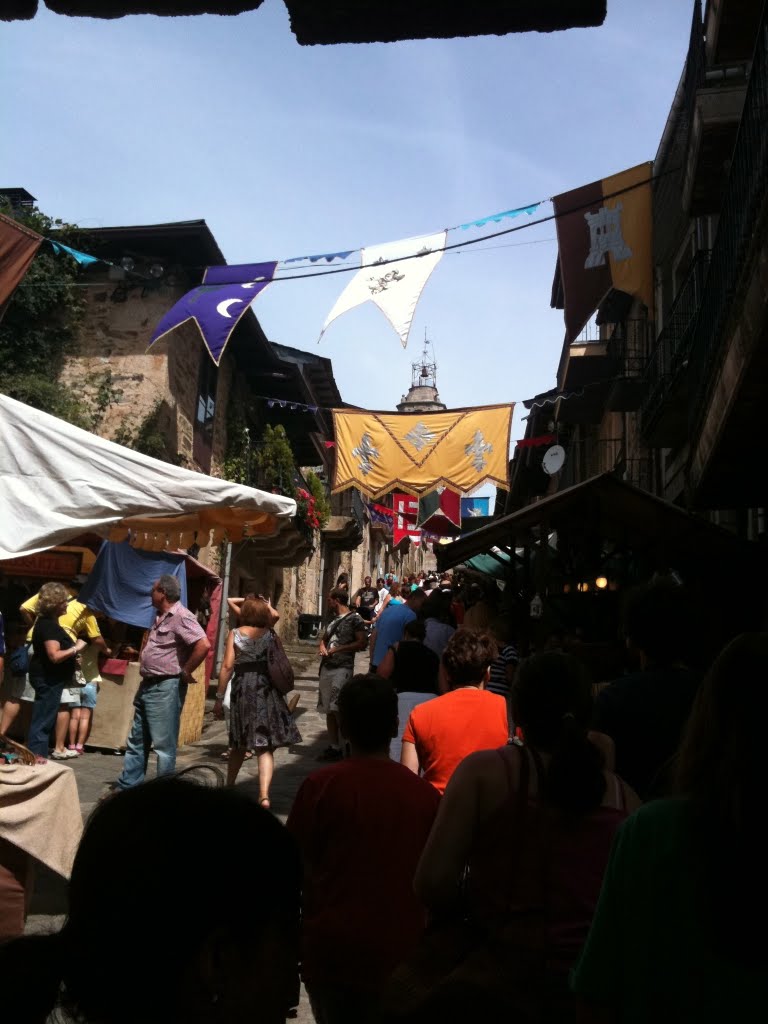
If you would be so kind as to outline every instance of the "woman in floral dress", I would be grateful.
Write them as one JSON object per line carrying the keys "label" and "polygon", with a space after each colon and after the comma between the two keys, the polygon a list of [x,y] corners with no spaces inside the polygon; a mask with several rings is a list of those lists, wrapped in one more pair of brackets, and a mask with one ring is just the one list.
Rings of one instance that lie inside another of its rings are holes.
{"label": "woman in floral dress", "polygon": [[239,625],[229,633],[224,658],[220,672],[214,713],[217,718],[224,718],[222,702],[228,681],[232,678],[229,737],[231,751],[228,761],[227,784],[233,787],[248,750],[255,750],[258,762],[260,805],[270,807],[269,792],[274,768],[273,753],[275,749],[301,742],[301,737],[284,697],[271,683],[268,672],[268,654],[271,646],[280,642],[272,629],[272,611],[267,601],[257,599],[244,601],[240,612]]}

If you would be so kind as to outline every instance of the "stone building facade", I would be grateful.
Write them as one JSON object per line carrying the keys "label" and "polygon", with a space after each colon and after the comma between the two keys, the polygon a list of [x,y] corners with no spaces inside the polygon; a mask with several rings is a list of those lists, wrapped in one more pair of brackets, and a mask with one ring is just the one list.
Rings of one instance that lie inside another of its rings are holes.
{"label": "stone building facade", "polygon": [[753,540],[764,537],[768,489],[763,461],[746,455],[746,442],[768,395],[768,201],[765,185],[768,169],[765,122],[768,87],[768,8],[735,0],[695,1],[688,50],[653,166],[652,206],[655,309],[649,310],[622,293],[608,295],[594,321],[573,344],[563,346],[555,391],[531,405],[527,434],[556,432],[568,456],[558,476],[547,478],[540,469],[542,450],[519,450],[514,461],[508,512],[543,494],[579,483],[606,471]]}
{"label": "stone building facade", "polygon": [[[323,479],[330,480],[331,457],[323,441],[333,435],[330,408],[342,404],[329,359],[268,342],[252,310],[242,318],[216,368],[194,323],[186,323],[147,349],[154,326],[182,295],[201,281],[204,266],[226,262],[204,220],[160,225],[93,229],[89,233],[89,249],[111,263],[93,266],[84,279],[87,306],[76,355],[67,361],[61,383],[93,393],[99,389],[110,398],[98,428],[101,435],[202,473],[227,475],[234,442],[239,443],[245,427],[255,454],[264,426],[284,426],[297,466],[311,468]],[[324,615],[330,576],[344,570],[358,578],[368,561],[368,530],[362,500],[343,496],[333,499],[330,529],[310,532],[299,523],[282,530],[278,537],[234,543],[227,558],[227,547],[201,546],[197,557],[226,577],[230,596],[253,592],[269,595],[282,615],[278,629],[288,639],[295,639],[300,614]],[[283,490],[290,495],[303,481],[301,468]],[[286,404],[269,403],[256,396],[272,395]],[[301,410],[290,410],[290,403],[300,404]]]}

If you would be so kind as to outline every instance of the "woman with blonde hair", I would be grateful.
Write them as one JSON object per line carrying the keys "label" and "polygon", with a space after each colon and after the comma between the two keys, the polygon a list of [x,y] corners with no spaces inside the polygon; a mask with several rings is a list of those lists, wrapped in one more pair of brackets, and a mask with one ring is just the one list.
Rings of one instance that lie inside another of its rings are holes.
{"label": "woman with blonde hair", "polygon": [[50,734],[55,724],[64,688],[73,685],[77,656],[86,645],[83,639],[74,640],[71,635],[62,628],[57,619],[66,612],[69,594],[65,586],[60,583],[51,582],[44,584],[39,593],[37,615],[32,634],[33,653],[30,662],[29,677],[35,696],[27,746],[42,761],[48,756]]}
{"label": "woman with blonde hair", "polygon": [[224,718],[223,700],[228,682],[232,679],[229,736],[230,750],[227,773],[227,785],[233,786],[248,751],[255,750],[258,759],[260,804],[267,809],[270,805],[269,792],[273,773],[275,749],[301,742],[301,737],[284,697],[273,685],[270,679],[268,663],[271,649],[282,644],[272,629],[273,611],[267,600],[245,600],[240,610],[239,625],[229,633],[224,658],[219,676],[214,714],[219,720]]}

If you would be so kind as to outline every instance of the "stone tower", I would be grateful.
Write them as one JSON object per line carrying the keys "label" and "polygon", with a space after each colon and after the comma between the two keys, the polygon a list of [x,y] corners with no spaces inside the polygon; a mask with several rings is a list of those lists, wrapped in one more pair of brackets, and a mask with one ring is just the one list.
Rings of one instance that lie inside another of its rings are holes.
{"label": "stone tower", "polygon": [[440,401],[436,381],[436,374],[437,366],[434,360],[434,352],[430,361],[428,349],[430,344],[425,335],[424,347],[421,361],[412,364],[412,383],[408,392],[397,406],[397,411],[410,413],[421,412],[437,412],[446,410],[445,404]]}

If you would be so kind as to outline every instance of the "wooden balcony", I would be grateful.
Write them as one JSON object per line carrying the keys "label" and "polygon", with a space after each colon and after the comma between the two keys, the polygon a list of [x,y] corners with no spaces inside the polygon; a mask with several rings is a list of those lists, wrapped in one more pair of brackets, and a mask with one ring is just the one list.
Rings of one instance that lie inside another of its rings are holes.
{"label": "wooden balcony", "polygon": [[350,489],[332,497],[331,509],[332,513],[325,528],[322,532],[323,541],[334,550],[347,551],[356,549],[363,540],[365,525],[364,503],[357,489]]}

